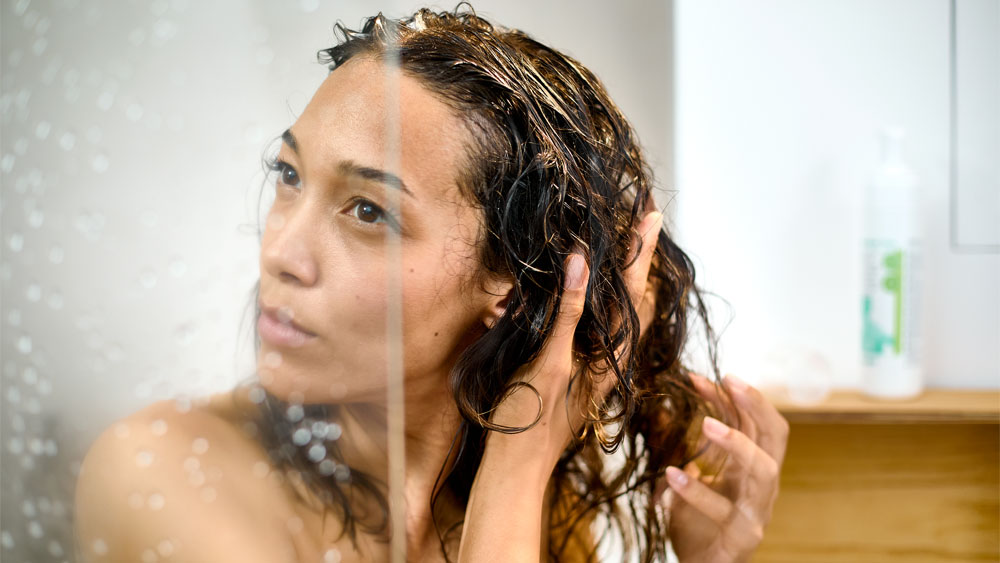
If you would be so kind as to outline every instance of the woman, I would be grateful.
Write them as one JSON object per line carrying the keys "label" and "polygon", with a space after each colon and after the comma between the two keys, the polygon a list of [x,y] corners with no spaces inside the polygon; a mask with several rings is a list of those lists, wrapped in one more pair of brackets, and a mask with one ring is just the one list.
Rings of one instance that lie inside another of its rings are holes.
{"label": "woman", "polygon": [[[596,78],[578,62],[515,31],[493,26],[470,12],[438,13],[423,10],[402,21],[371,17],[359,33],[342,29],[342,43],[320,53],[332,72],[288,131],[275,161],[275,199],[263,234],[258,298],[259,381],[181,412],[173,403],[154,404],[107,430],[90,449],[78,483],[78,540],[84,560],[287,561],[386,560],[404,547],[408,560],[517,561],[594,559],[612,541],[646,561],[665,560],[669,542],[682,561],[742,561],[754,551],[771,513],[788,425],[757,391],[729,376],[723,385],[689,373],[680,364],[691,309],[708,325],[689,260],[666,234],[650,193],[651,177],[631,129]],[[695,460],[717,451],[725,457],[713,479],[700,478]],[[707,413],[739,425],[732,429]]]}

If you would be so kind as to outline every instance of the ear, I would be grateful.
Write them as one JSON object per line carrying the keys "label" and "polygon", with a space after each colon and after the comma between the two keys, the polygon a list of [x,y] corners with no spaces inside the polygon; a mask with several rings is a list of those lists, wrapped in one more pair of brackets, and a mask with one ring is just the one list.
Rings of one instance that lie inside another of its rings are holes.
{"label": "ear", "polygon": [[491,277],[484,285],[484,294],[485,300],[482,308],[481,319],[487,329],[491,329],[502,315],[504,314],[511,299],[513,288],[513,282],[507,278]]}

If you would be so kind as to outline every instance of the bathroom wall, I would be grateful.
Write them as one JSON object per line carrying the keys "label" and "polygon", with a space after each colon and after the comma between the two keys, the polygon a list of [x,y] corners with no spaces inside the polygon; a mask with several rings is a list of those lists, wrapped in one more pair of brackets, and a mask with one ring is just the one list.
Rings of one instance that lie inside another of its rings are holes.
{"label": "bathroom wall", "polygon": [[676,2],[676,175],[681,243],[695,258],[703,285],[719,296],[711,299],[717,327],[721,330],[722,368],[759,383],[787,383],[801,388],[803,395],[816,395],[830,387],[852,387],[859,384],[861,354],[861,226],[863,189],[879,161],[878,128],[888,124],[905,128],[904,156],[921,179],[926,271],[923,316],[924,356],[928,386],[964,388],[1000,388],[1000,255],[993,237],[1000,218],[1000,96],[984,95],[1000,84],[997,38],[1000,34],[1000,11],[996,2],[957,1],[962,79],[960,88],[965,156],[963,175],[980,165],[979,184],[962,183],[963,230],[979,233],[978,246],[953,241],[950,199],[951,190],[949,0],[853,0],[836,2],[683,0]]}

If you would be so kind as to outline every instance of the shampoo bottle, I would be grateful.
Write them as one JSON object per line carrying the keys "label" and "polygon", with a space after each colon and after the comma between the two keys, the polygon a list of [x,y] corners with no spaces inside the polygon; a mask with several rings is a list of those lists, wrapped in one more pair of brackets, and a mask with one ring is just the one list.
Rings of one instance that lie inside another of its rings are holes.
{"label": "shampoo bottle", "polygon": [[863,357],[862,390],[875,397],[903,399],[919,395],[923,388],[923,373],[921,365],[920,316],[922,226],[920,219],[920,201],[917,177],[905,163],[902,154],[903,129],[891,127],[882,131],[882,161],[867,189],[864,208]]}

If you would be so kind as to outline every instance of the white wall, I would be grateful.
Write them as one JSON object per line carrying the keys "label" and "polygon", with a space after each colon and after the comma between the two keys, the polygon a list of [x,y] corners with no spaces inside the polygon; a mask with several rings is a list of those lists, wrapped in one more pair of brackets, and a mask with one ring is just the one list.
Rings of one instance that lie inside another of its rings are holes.
{"label": "white wall", "polygon": [[[927,275],[924,334],[928,385],[946,387],[1000,387],[1000,254],[956,253],[949,248],[949,53],[947,0],[866,0],[801,2],[796,0],[679,0],[676,5],[677,167],[682,245],[696,257],[703,283],[731,303],[732,320],[722,338],[723,368],[761,383],[783,378],[824,379],[834,387],[859,384],[861,307],[861,194],[878,160],[877,128],[895,123],[908,131],[904,154],[923,182]],[[996,117],[998,98],[982,99],[972,114]],[[987,25],[1000,34],[1000,17],[987,1]],[[995,176],[982,205],[994,205],[1000,180]],[[715,308],[720,328],[731,315],[721,303]],[[965,68],[997,77],[996,67]],[[994,138],[990,154],[1000,155]],[[997,58],[983,56],[980,65]]]}

